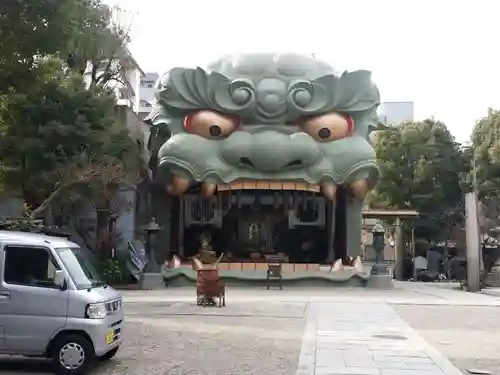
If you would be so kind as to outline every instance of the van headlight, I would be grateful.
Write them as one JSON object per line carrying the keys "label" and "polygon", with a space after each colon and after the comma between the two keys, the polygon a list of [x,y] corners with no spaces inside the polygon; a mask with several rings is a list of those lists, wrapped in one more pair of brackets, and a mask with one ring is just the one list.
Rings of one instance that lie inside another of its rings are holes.
{"label": "van headlight", "polygon": [[105,303],[92,303],[87,305],[85,313],[85,317],[87,318],[94,319],[101,319],[107,316],[107,312]]}

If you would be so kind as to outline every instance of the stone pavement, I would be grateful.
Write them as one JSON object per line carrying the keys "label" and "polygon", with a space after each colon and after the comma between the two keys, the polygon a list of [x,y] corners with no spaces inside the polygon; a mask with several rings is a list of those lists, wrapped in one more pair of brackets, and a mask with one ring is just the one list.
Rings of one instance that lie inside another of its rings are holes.
{"label": "stone pavement", "polygon": [[[228,303],[240,303],[295,302],[299,303],[316,302],[355,302],[359,301],[370,302],[382,302],[393,305],[426,305],[447,306],[451,305],[464,306],[500,306],[500,297],[482,294],[474,294],[452,289],[445,282],[442,285],[406,282],[398,282],[393,290],[373,290],[361,288],[287,288],[283,290],[274,289],[267,291],[260,288],[229,288],[226,293]],[[150,291],[123,291],[124,303],[186,302],[193,302],[194,288],[173,288],[173,289]]]}
{"label": "stone pavement", "polygon": [[314,303],[310,305],[307,320],[298,367],[296,375],[346,375],[350,374],[361,375],[462,375],[462,373],[437,351],[423,340],[418,334],[385,303]]}
{"label": "stone pavement", "polygon": [[438,350],[445,356],[458,368],[468,375],[468,369],[477,369],[492,375],[500,375],[500,312],[497,307],[485,306],[435,306],[429,305],[425,306],[393,305],[392,308],[414,329],[430,344]]}
{"label": "stone pavement", "polygon": [[[410,283],[398,283],[393,291],[320,288],[273,290],[229,288],[226,308],[200,308],[195,305],[195,292],[193,288],[171,289],[156,291],[124,291],[126,339],[116,358],[105,366],[96,369],[94,375],[155,375],[207,375],[262,374],[285,375],[454,375],[463,374],[438,352],[445,354],[465,375],[470,368],[489,369],[493,375],[500,375],[500,361],[495,361],[500,351],[500,320],[497,312],[500,301],[498,297],[452,290],[450,285]],[[23,373],[40,374],[40,362],[0,366],[0,373],[19,375]]]}

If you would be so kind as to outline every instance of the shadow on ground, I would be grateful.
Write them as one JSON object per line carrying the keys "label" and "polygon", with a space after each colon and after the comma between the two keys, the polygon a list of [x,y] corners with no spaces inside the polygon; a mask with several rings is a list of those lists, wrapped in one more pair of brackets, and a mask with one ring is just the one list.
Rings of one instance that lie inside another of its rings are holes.
{"label": "shadow on ground", "polygon": [[14,373],[31,373],[29,374],[38,373],[51,373],[51,369],[50,362],[46,360],[36,359],[32,359],[20,357],[0,357],[0,372],[5,373],[5,372]]}
{"label": "shadow on ground", "polygon": [[[15,356],[0,356],[0,374],[25,374],[38,375],[53,374],[51,364],[49,360],[43,359],[30,358]],[[105,371],[114,364],[111,362],[107,363],[97,364],[95,370],[99,372]]]}

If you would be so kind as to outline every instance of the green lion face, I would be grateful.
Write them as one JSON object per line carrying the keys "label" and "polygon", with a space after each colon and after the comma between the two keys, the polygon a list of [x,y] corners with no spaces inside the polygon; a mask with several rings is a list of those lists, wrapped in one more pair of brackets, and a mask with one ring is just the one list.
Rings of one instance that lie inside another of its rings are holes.
{"label": "green lion face", "polygon": [[156,179],[168,186],[171,193],[184,193],[191,184],[202,183],[208,186],[207,191],[214,191],[216,185],[238,184],[255,182],[271,184],[293,182],[307,185],[303,190],[325,191],[325,195],[334,194],[337,186],[348,184],[355,195],[363,195],[378,181],[378,173],[374,151],[368,140],[370,128],[376,120],[376,109],[380,101],[378,90],[371,80],[371,74],[367,71],[336,73],[332,67],[311,57],[296,55],[251,54],[224,58],[211,65],[207,70],[197,69],[173,68],[157,82],[157,105],[147,120],[152,126],[150,149],[152,153],[151,167],[156,171]]}

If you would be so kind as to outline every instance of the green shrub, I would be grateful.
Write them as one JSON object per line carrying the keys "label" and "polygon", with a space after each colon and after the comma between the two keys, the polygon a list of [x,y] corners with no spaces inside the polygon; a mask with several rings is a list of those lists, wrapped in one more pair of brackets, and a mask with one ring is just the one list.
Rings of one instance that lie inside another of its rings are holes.
{"label": "green shrub", "polygon": [[127,279],[128,271],[124,263],[119,259],[116,258],[112,259],[107,259],[102,261],[100,265],[102,275],[106,283],[115,285],[124,283]]}

